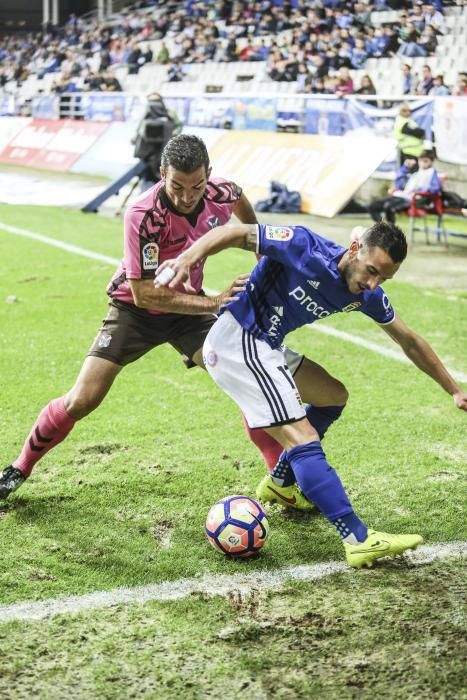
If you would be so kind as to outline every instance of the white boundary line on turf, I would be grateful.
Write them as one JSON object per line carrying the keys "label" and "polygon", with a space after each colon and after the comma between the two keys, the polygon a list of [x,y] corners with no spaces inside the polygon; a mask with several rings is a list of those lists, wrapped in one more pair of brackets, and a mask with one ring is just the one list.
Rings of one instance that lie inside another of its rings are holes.
{"label": "white boundary line on turf", "polygon": [[[312,581],[340,573],[359,575],[344,562],[331,562],[311,565],[301,565],[274,571],[261,571],[244,574],[220,575],[206,575],[201,577],[128,588],[119,588],[111,590],[39,601],[25,602],[0,606],[0,625],[15,621],[34,621],[45,620],[56,615],[78,614],[86,611],[102,609],[125,604],[143,604],[150,601],[172,601],[185,599],[195,594],[226,596],[230,593],[239,591],[247,594],[255,589],[275,589],[289,580]],[[449,558],[465,556],[467,552],[467,542],[458,542],[422,546],[416,551],[406,553],[404,559],[412,566],[422,565]],[[399,565],[389,563],[392,568]]]}
{"label": "white boundary line on turf", "polygon": [[[352,343],[386,357],[405,363],[412,364],[408,357],[397,349],[387,348],[344,331],[341,331],[329,325],[315,323],[307,326],[308,328]],[[114,265],[118,265],[121,261],[119,259],[107,256],[33,232],[6,224],[0,221],[0,228],[10,233],[32,239],[57,247],[71,253]],[[467,382],[467,373],[452,369],[448,367],[449,372],[457,382]],[[207,294],[215,294],[219,293],[218,291],[206,288]]]}

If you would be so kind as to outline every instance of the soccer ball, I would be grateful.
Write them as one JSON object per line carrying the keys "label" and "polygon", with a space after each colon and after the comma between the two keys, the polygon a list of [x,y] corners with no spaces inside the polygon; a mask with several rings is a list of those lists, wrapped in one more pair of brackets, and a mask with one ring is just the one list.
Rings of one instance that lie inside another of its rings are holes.
{"label": "soccer ball", "polygon": [[232,495],[219,500],[211,508],[207,516],[205,529],[208,540],[215,549],[229,555],[236,557],[248,557],[261,549],[266,542],[269,532],[269,524],[266,514],[258,503],[248,497],[239,495]]}

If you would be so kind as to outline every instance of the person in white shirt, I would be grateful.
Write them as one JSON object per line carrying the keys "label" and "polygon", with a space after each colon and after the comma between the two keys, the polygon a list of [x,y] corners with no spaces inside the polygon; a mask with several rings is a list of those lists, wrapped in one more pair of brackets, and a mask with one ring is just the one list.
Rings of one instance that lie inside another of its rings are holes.
{"label": "person in white shirt", "polygon": [[391,223],[395,222],[396,214],[401,211],[405,211],[409,209],[411,197],[416,192],[422,192],[434,194],[442,190],[442,184],[438,174],[433,165],[434,159],[433,151],[423,151],[418,159],[418,170],[411,175],[402,189],[392,189],[389,196],[372,202],[368,206],[368,211],[372,219],[376,222],[380,221],[384,215],[387,221]]}

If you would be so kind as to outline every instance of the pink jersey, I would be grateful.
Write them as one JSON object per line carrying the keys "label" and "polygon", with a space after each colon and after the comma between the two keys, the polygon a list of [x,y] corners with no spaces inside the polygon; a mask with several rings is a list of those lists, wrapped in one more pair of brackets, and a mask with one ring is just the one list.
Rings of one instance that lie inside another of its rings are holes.
{"label": "pink jersey", "polygon": [[[140,196],[126,211],[124,223],[124,257],[107,288],[107,294],[113,298],[133,304],[134,300],[128,283],[128,279],[154,279],[157,268],[163,261],[176,257],[212,228],[226,223],[230,218],[233,210],[241,195],[241,190],[235,183],[227,181],[222,178],[213,178],[208,181],[205,193],[196,213],[188,216],[177,213],[169,201],[164,189],[165,181],[161,181]],[[204,260],[198,263],[191,273],[191,284],[198,293],[201,289],[203,278]],[[155,310],[147,310],[154,314],[162,313]],[[179,291],[185,291],[182,286]]]}

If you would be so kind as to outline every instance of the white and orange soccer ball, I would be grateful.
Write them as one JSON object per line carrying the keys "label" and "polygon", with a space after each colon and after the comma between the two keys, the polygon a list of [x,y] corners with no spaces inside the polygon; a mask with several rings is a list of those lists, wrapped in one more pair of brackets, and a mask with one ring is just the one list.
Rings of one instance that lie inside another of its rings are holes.
{"label": "white and orange soccer ball", "polygon": [[269,524],[266,514],[258,503],[248,497],[239,495],[232,495],[219,500],[211,508],[207,516],[205,529],[208,540],[215,549],[227,555],[245,558],[257,552],[264,546],[269,534]]}

